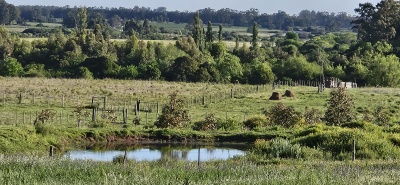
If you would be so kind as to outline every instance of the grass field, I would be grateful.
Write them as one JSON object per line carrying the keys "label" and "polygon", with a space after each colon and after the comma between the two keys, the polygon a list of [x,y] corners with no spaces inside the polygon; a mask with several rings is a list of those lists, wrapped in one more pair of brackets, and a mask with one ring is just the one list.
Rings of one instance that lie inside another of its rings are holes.
{"label": "grass field", "polygon": [[0,156],[0,183],[5,184],[203,184],[244,184],[248,185],[257,184],[304,184],[308,185],[333,184],[346,185],[350,184],[354,185],[363,184],[400,184],[399,173],[400,165],[398,161],[391,161],[349,162],[332,162],[320,161],[312,162],[290,161],[282,161],[277,164],[258,165],[242,159],[235,159],[228,161],[203,162],[200,167],[195,163],[177,161],[173,160],[150,162],[141,162],[129,161],[125,164],[85,161],[73,161],[57,158],[50,158],[15,156]]}
{"label": "grass field", "polygon": [[[70,113],[78,106],[85,106],[90,105],[93,97],[107,97],[108,108],[118,109],[127,108],[131,110],[135,107],[137,100],[141,100],[143,108],[152,105],[153,111],[140,114],[142,120],[147,120],[148,124],[153,123],[157,116],[153,102],[158,102],[160,114],[162,105],[168,102],[168,96],[174,92],[184,99],[193,121],[202,120],[208,114],[212,113],[222,120],[230,118],[241,121],[253,116],[260,115],[265,110],[279,102],[289,106],[293,106],[297,111],[304,112],[306,107],[319,109],[322,113],[326,110],[330,89],[328,89],[322,93],[317,93],[317,87],[289,87],[283,86],[273,90],[270,85],[259,86],[259,91],[256,91],[256,86],[233,84],[182,83],[178,82],[145,81],[129,80],[114,80],[110,79],[100,80],[66,79],[28,78],[0,78],[0,85],[2,89],[0,93],[0,121],[9,113],[14,116],[16,112],[36,112],[45,109],[53,109],[57,111],[64,111],[65,114]],[[363,112],[367,110],[373,112],[376,107],[380,106],[389,112],[392,122],[396,123],[400,121],[400,89],[386,88],[359,88],[347,90],[354,100],[358,117],[362,116]],[[277,91],[283,94],[286,89],[293,89],[296,98],[284,98],[280,101],[272,101],[268,100],[273,91]],[[21,104],[17,104],[20,93],[22,98]],[[129,121],[135,118],[131,115]],[[231,90],[234,97],[231,99]]]}

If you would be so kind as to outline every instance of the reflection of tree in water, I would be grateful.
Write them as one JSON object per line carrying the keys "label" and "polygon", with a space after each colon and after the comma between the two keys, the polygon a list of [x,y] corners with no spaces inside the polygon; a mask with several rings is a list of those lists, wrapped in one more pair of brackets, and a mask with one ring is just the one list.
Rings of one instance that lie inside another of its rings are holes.
{"label": "reflection of tree in water", "polygon": [[159,150],[161,154],[161,159],[188,159],[188,156],[189,150],[185,149],[175,149],[168,146],[169,147],[161,147]]}
{"label": "reflection of tree in water", "polygon": [[172,149],[168,146],[166,147],[160,147],[159,152],[160,150],[161,155],[161,159],[171,159],[172,157],[171,155],[172,151],[171,153]]}
{"label": "reflection of tree in water", "polygon": [[213,152],[217,150],[214,148],[206,148],[207,153],[211,154],[215,153]]}

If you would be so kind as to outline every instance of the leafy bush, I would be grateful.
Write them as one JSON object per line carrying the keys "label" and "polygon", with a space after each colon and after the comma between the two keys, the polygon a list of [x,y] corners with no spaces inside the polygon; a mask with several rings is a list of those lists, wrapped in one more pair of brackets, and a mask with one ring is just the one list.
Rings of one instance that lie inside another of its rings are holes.
{"label": "leafy bush", "polygon": [[93,122],[90,122],[89,126],[88,124],[88,127],[93,128],[105,128],[109,126],[110,125],[110,121],[105,119],[101,120],[97,120]]}
{"label": "leafy bush", "polygon": [[201,121],[195,122],[193,129],[196,130],[203,130],[201,131],[213,130],[217,129],[217,120],[214,114],[208,114],[205,118],[205,120]]}
{"label": "leafy bush", "polygon": [[300,158],[302,155],[302,149],[300,145],[298,144],[291,144],[288,140],[280,138],[277,138],[270,141],[261,140],[257,140],[255,143],[255,147],[253,148],[253,152],[271,157],[276,158]]}
{"label": "leafy bush", "polygon": [[[361,127],[368,128],[367,130],[354,129],[337,127],[328,127],[326,126],[318,131],[302,137],[295,139],[294,143],[295,142],[307,147],[314,148],[320,148],[325,151],[331,153],[333,158],[341,160],[346,159],[350,159],[353,148],[353,138],[356,142],[356,158],[367,159],[388,159],[397,158],[400,154],[400,149],[393,144],[395,139],[390,140],[385,137],[382,132],[376,131],[372,132],[368,130],[374,130],[367,125]],[[350,124],[355,126],[358,124]],[[347,126],[351,126],[348,123]]]}
{"label": "leafy bush", "polygon": [[46,125],[42,123],[39,123],[35,124],[35,130],[37,134],[47,135],[52,133],[53,131],[52,127],[51,127],[48,125]]}
{"label": "leafy bush", "polygon": [[224,121],[225,120],[218,119],[216,124],[217,128],[217,129],[222,130],[229,131],[233,130],[237,130],[237,129],[241,128],[241,127],[237,121],[233,119],[228,119]]}
{"label": "leafy bush", "polygon": [[385,109],[383,108],[385,107],[380,106],[378,107],[377,107],[374,113],[374,122],[378,125],[383,126],[387,126],[389,123],[390,119],[389,115]]}
{"label": "leafy bush", "polygon": [[181,128],[185,126],[190,121],[188,113],[188,110],[183,109],[185,108],[184,102],[182,99],[178,99],[177,94],[178,93],[174,93],[170,95],[170,100],[169,104],[165,105],[162,110],[162,113],[158,118],[154,125],[158,128],[164,128],[177,127]]}
{"label": "leafy bush", "polygon": [[250,118],[247,120],[243,122],[243,125],[249,129],[252,130],[257,127],[259,127],[266,126],[268,123],[268,121],[266,117],[264,116],[257,116]]}
{"label": "leafy bush", "polygon": [[270,120],[273,125],[280,125],[285,127],[288,128],[293,126],[300,121],[301,117],[300,113],[295,111],[293,106],[286,107],[283,103],[280,103],[272,107],[267,111],[264,112],[264,113]]}
{"label": "leafy bush", "polygon": [[351,122],[354,118],[353,109],[354,104],[352,98],[345,92],[345,88],[338,87],[336,90],[332,90],[330,94],[330,100],[328,101],[328,105],[329,105],[327,110],[325,113],[325,118],[327,122],[328,125],[334,125],[339,126],[347,122]]}
{"label": "leafy bush", "polygon": [[322,119],[321,112],[317,109],[313,108],[309,109],[307,106],[304,114],[304,119],[306,124],[315,124],[321,122],[321,117]]}

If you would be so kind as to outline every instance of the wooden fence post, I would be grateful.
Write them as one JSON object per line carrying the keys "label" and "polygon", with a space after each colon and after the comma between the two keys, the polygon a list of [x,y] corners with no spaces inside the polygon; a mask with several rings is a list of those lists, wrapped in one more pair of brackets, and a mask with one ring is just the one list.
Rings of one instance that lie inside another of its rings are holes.
{"label": "wooden fence post", "polygon": [[352,142],[353,146],[352,157],[352,161],[355,161],[356,150],[355,145],[355,141],[354,138]]}
{"label": "wooden fence post", "polygon": [[156,112],[158,115],[159,111],[159,102],[157,100],[156,104],[157,108],[156,106]]}
{"label": "wooden fence post", "polygon": [[137,99],[137,107],[136,105],[137,109],[137,115],[140,115],[140,101],[141,100]]}
{"label": "wooden fence post", "polygon": [[49,149],[49,155],[51,158],[54,154],[54,147],[51,145]]}
{"label": "wooden fence post", "polygon": [[62,106],[64,109],[65,105],[65,95],[62,95]]}
{"label": "wooden fence post", "polygon": [[198,167],[200,167],[200,150],[201,148],[199,146],[198,153]]}
{"label": "wooden fence post", "polygon": [[19,93],[18,100],[18,104],[21,104],[22,102],[22,93]]}

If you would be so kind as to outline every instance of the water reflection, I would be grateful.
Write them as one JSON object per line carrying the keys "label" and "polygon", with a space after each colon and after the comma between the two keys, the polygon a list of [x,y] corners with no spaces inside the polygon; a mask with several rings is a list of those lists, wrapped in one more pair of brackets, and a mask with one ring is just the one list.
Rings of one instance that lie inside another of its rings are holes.
{"label": "water reflection", "polygon": [[[200,161],[221,160],[225,160],[236,156],[245,154],[246,146],[227,147],[215,146],[207,147],[203,146],[201,147],[193,146],[189,147],[160,146],[140,146],[133,149],[126,150],[127,158],[128,159],[139,161],[153,161],[163,159],[174,159],[190,161],[197,161],[200,153]],[[109,150],[95,151],[97,150],[80,149],[82,150],[72,150],[66,153],[64,157],[74,160],[78,159],[81,160],[106,161],[112,161],[116,157],[125,155],[125,150],[114,150],[116,149]]]}

